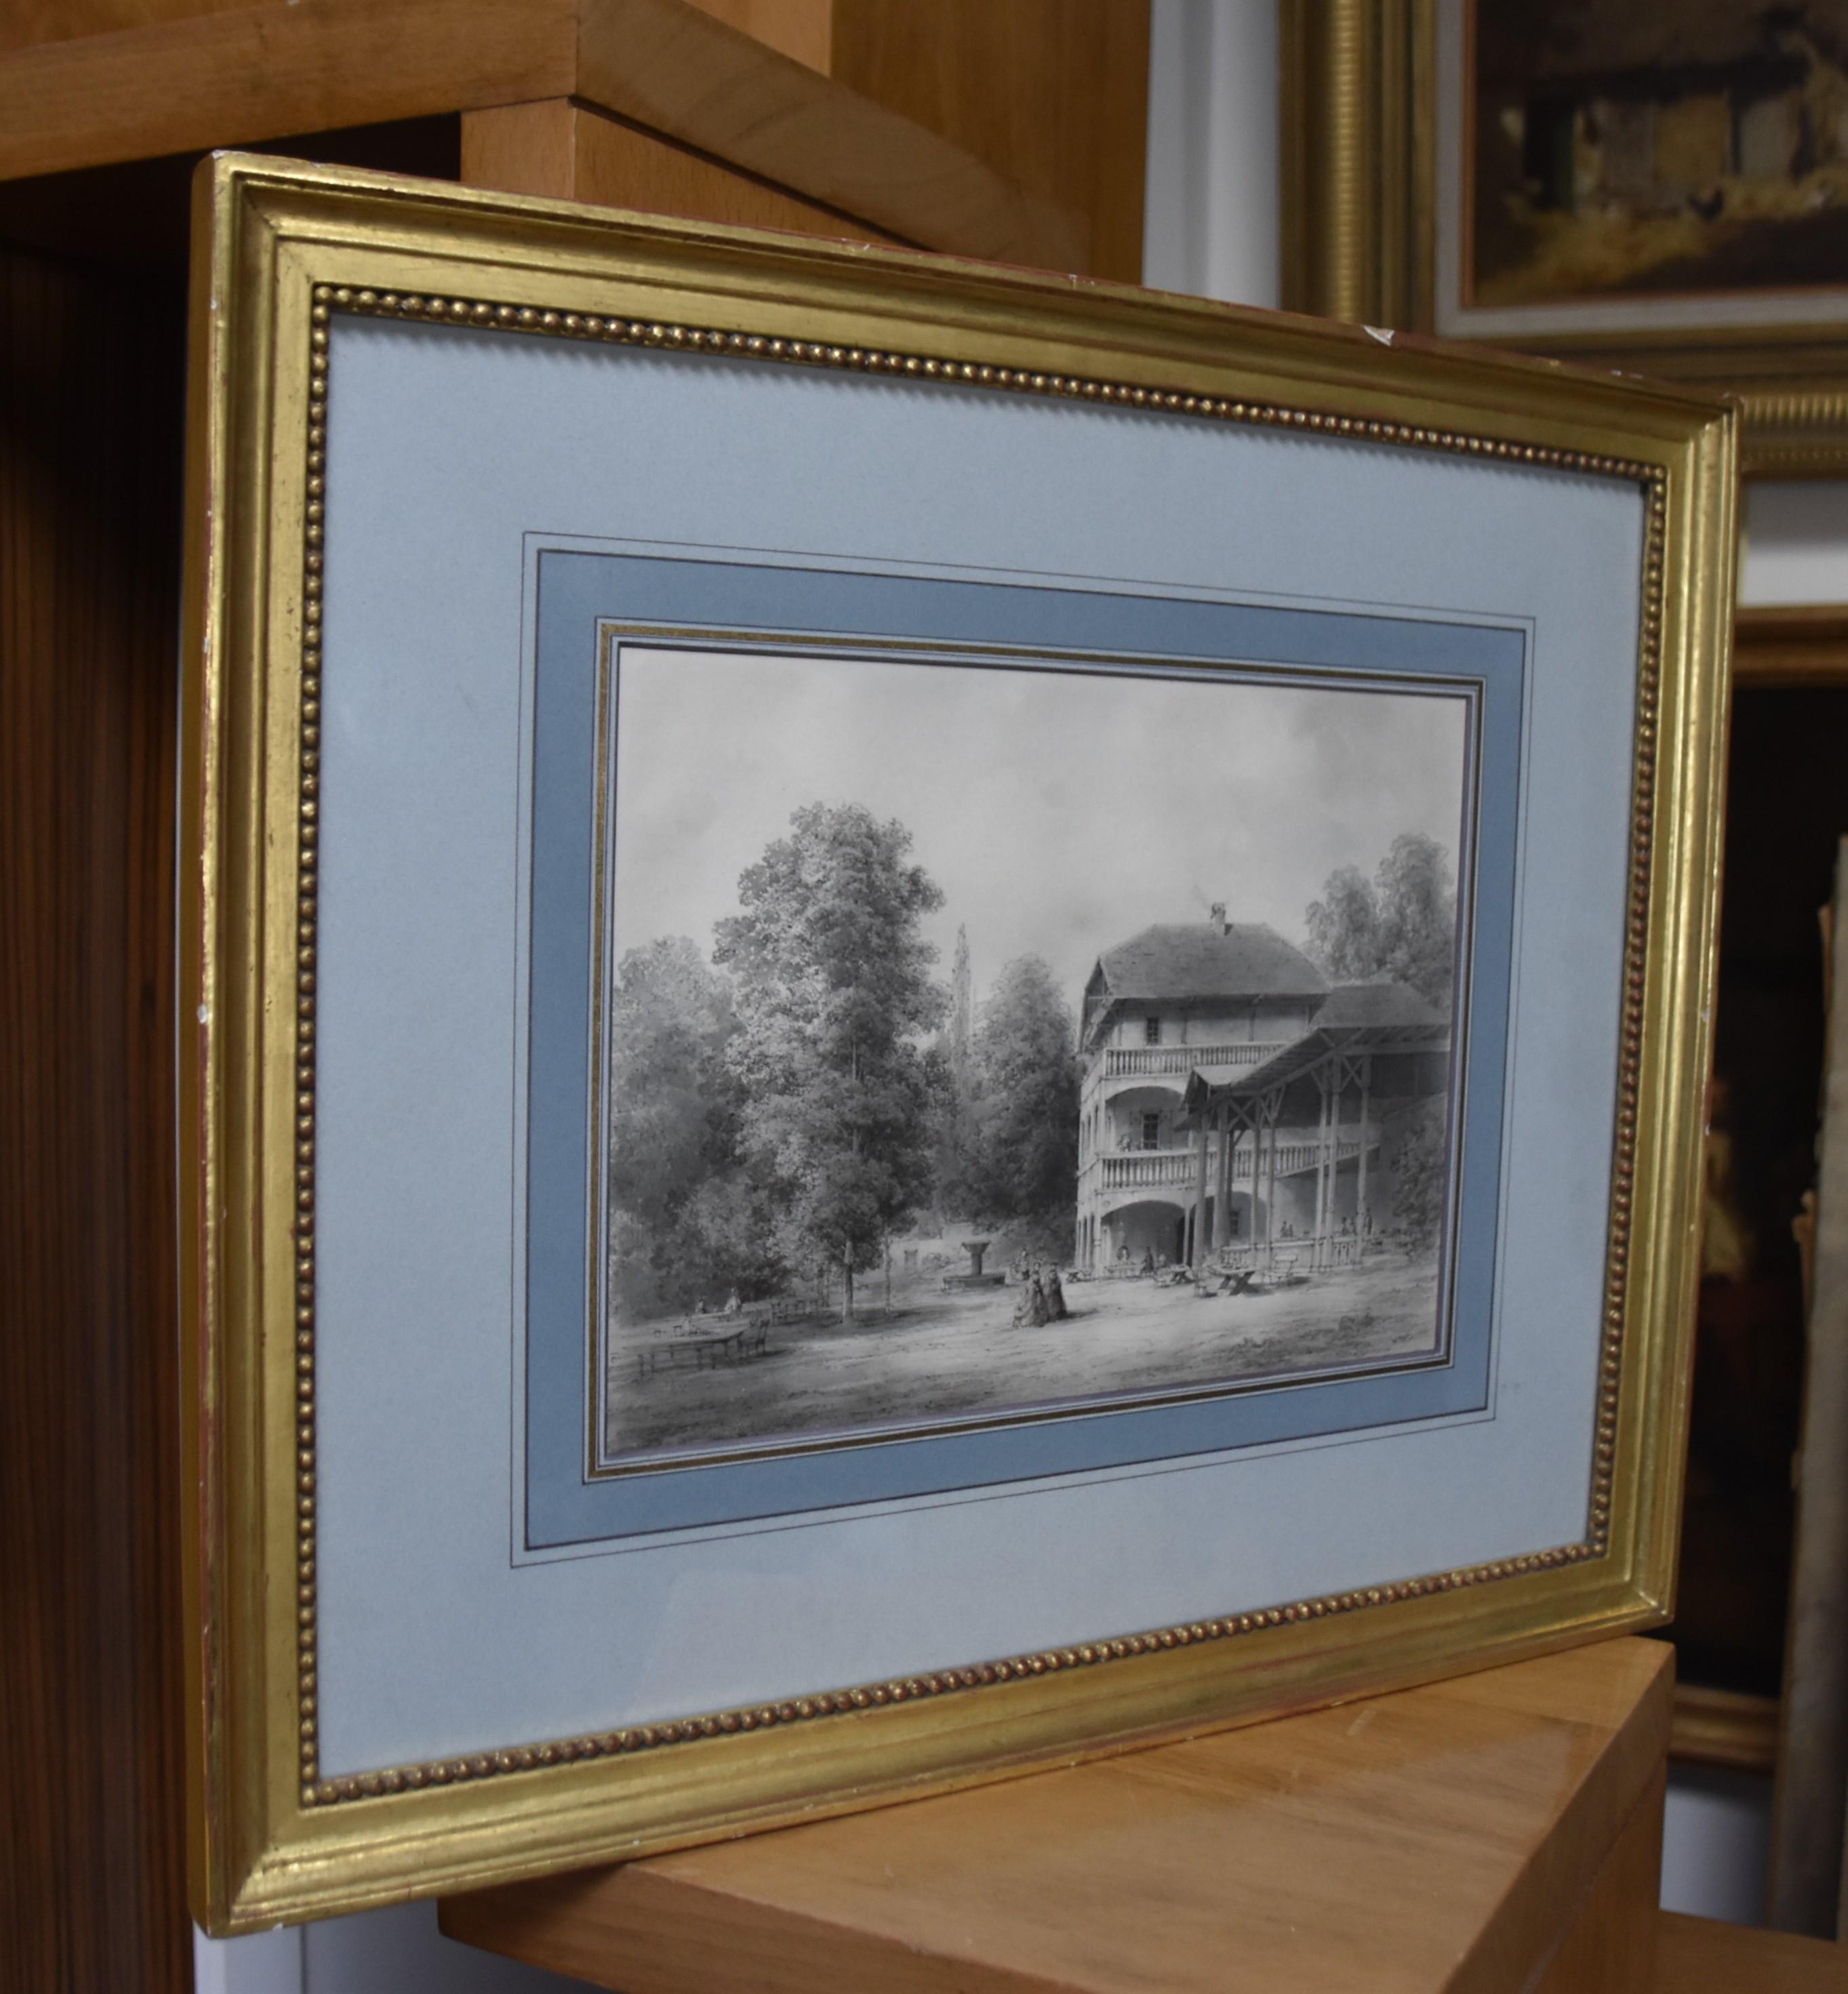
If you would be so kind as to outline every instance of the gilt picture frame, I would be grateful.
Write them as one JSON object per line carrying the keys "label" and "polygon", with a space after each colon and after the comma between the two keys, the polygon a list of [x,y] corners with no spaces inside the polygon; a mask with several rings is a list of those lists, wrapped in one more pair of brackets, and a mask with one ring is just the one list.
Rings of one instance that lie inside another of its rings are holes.
{"label": "gilt picture frame", "polygon": [[201,169],[194,272],[180,931],[193,1887],[201,1923],[225,1933],[642,1853],[1255,1718],[1659,1622],[1671,1607],[1693,1293],[1732,566],[1734,414],[1702,394],[979,266],[225,155]]}
{"label": "gilt picture frame", "polygon": [[1493,0],[1284,0],[1281,16],[1283,302],[1286,307],[1414,332],[1484,341],[1706,386],[1742,400],[1741,470],[1751,477],[1839,476],[1848,461],[1848,297],[1833,244],[1845,158],[1829,100],[1839,53],[1831,8],[1803,18],[1740,0],[1692,15],[1640,6],[1517,5]]}

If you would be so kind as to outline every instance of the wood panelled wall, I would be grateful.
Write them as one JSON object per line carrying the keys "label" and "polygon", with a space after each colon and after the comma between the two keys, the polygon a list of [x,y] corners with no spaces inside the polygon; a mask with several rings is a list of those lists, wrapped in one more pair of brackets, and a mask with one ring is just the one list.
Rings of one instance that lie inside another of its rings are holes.
{"label": "wood panelled wall", "polygon": [[183,1869],[173,1181],[173,801],[183,301],[177,287],[0,248],[0,1987],[25,1994],[173,1994],[192,1984]]}

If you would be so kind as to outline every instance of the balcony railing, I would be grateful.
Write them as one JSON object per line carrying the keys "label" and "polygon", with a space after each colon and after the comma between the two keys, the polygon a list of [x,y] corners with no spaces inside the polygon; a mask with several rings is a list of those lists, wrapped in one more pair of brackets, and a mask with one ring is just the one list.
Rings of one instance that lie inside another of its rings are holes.
{"label": "balcony railing", "polygon": [[1146,1046],[1106,1048],[1104,1070],[1105,1079],[1143,1076],[1185,1075],[1197,1066],[1254,1067],[1264,1063],[1289,1041],[1212,1044]]}
{"label": "balcony railing", "polygon": [[[1322,1144],[1311,1142],[1293,1144],[1281,1143],[1277,1150],[1277,1172],[1281,1176],[1313,1168],[1322,1157]],[[1350,1160],[1358,1155],[1362,1146],[1359,1136],[1343,1136],[1336,1145],[1336,1157],[1339,1161]],[[1377,1133],[1369,1132],[1368,1147],[1377,1146]]]}
{"label": "balcony railing", "polygon": [[[1106,1191],[1197,1184],[1199,1167],[1198,1148],[1191,1144],[1183,1147],[1106,1153],[1089,1160],[1085,1168],[1095,1163],[1100,1170],[1099,1189]],[[1281,1143],[1277,1149],[1277,1173],[1282,1177],[1315,1167],[1322,1154],[1322,1144],[1312,1142]],[[1250,1182],[1254,1160],[1250,1137],[1242,1139],[1234,1160],[1234,1182]],[[1357,1156],[1362,1146],[1359,1136],[1343,1136],[1335,1147],[1338,1161],[1349,1161]],[[1219,1165],[1216,1153],[1209,1166],[1209,1184],[1216,1181]],[[1377,1131],[1369,1131],[1368,1147],[1377,1146]]]}
{"label": "balcony railing", "polygon": [[1102,1157],[1102,1187],[1106,1191],[1188,1184],[1193,1181],[1198,1170],[1196,1152],[1189,1149],[1108,1154]]}

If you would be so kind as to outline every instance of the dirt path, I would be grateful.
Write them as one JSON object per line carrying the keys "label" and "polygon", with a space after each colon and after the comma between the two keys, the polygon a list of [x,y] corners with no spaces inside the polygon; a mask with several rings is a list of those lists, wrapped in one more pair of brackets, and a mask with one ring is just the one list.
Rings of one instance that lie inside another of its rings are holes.
{"label": "dirt path", "polygon": [[1270,1295],[1198,1298],[1191,1287],[1160,1289],[1145,1280],[1072,1283],[1066,1290],[1073,1320],[1034,1329],[1012,1326],[1016,1288],[948,1296],[920,1287],[855,1326],[790,1325],[771,1331],[763,1354],[701,1369],[659,1368],[639,1376],[637,1359],[667,1332],[646,1324],[619,1327],[612,1336],[609,1377],[610,1443],[622,1451],[736,1443],[743,1440],[853,1429],[1078,1400],[1126,1391],[1282,1376],[1429,1352],[1434,1345],[1437,1283],[1432,1263],[1391,1263],[1339,1272]]}

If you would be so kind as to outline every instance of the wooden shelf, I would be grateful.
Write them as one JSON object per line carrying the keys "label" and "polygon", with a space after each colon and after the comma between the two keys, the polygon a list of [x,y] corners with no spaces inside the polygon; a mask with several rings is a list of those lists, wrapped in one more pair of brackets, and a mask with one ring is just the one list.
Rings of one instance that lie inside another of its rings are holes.
{"label": "wooden shelf", "polygon": [[[714,173],[746,176],[801,209],[823,211],[829,231],[1074,272],[1134,278],[1139,274],[1147,7],[1133,0],[1001,4],[937,25],[962,37],[930,63],[917,58],[934,43],[908,0],[290,0],[226,9],[205,0],[160,0],[145,10],[105,6],[133,25],[0,47],[0,183],[457,114],[468,121],[519,107],[584,111],[621,122],[637,142],[675,150],[680,179],[700,183],[667,211],[711,213],[705,185]],[[622,204],[655,206],[646,174]],[[771,225],[812,225],[773,208]],[[516,190],[581,193],[521,180]],[[748,33],[718,16],[726,12],[759,26]]]}
{"label": "wooden shelf", "polygon": [[1545,1994],[1596,1994],[1652,1985],[1672,1656],[1663,1643],[1627,1639],[1373,1700],[936,1798],[606,1869],[475,1893],[444,1903],[441,1922],[451,1936],[629,1994],[817,1994],[877,1988],[884,1994],[1176,1994],[1242,1985],[1393,1994],[1531,1989]]}
{"label": "wooden shelf", "polygon": [[26,1807],[0,1982],[124,1994],[180,1994],[190,1985],[191,1931],[183,1903],[177,1500],[173,965],[175,677],[189,177],[201,152],[229,146],[672,215],[905,244],[1132,282],[1140,272],[1148,0],[17,0],[0,12],[0,372],[14,388],[0,468],[0,873],[14,911],[0,1052],[9,1118],[0,1152],[0,1571],[16,1663],[0,1681],[0,1780]]}
{"label": "wooden shelf", "polygon": [[1821,1940],[1664,1912],[1658,1930],[1656,1987],[1661,1994],[1843,1994],[1848,1989],[1848,1947]]}

